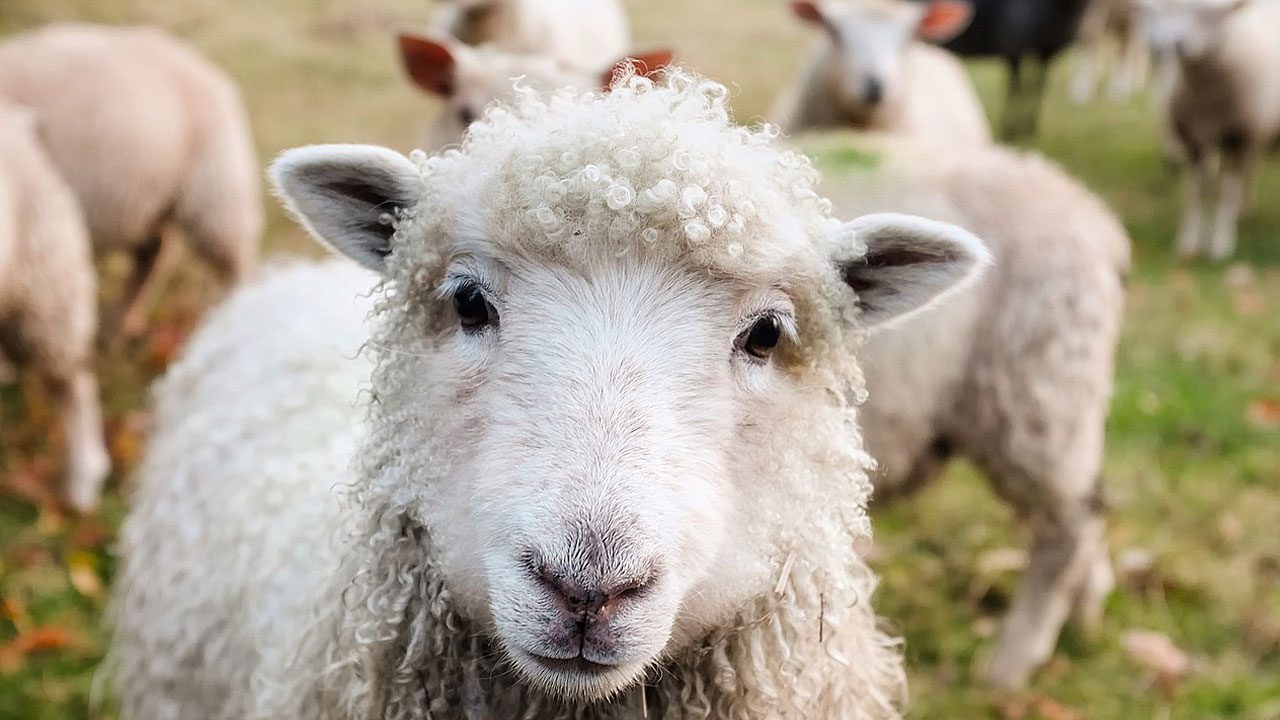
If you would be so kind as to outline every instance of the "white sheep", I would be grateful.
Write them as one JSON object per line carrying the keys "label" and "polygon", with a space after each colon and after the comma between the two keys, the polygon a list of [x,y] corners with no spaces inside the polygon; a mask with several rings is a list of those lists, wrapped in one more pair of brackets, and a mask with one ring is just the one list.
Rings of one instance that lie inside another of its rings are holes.
{"label": "white sheep", "polygon": [[[1204,252],[1214,259],[1228,258],[1235,250],[1238,225],[1252,175],[1266,150],[1280,146],[1280,18],[1280,2],[1238,0],[1169,0],[1147,3],[1152,46],[1177,57],[1176,76],[1166,104],[1166,123],[1186,167],[1184,211],[1176,248],[1181,257],[1191,257]],[[1204,215],[1216,180],[1216,214],[1208,228]]]}
{"label": "white sheep", "polygon": [[630,32],[624,9],[617,0],[445,0],[435,20],[435,31],[452,36],[469,45],[489,45],[505,53],[546,56],[572,71],[592,73],[621,57],[630,49]]}
{"label": "white sheep", "polygon": [[849,133],[804,141],[827,178],[823,189],[842,214],[870,210],[924,213],[965,226],[988,242],[996,264],[980,281],[937,308],[872,336],[862,354],[869,400],[859,410],[867,448],[880,466],[873,479],[879,503],[929,483],[956,455],[968,458],[982,470],[994,490],[1032,531],[1029,561],[986,675],[992,683],[1007,687],[1019,687],[1052,652],[1060,629],[1072,609],[1088,628],[1096,625],[1112,581],[1104,534],[1100,481],[1105,427],[1123,307],[1123,278],[1129,266],[1129,241],[1121,224],[1102,201],[1041,156],[996,147],[964,148],[915,140],[852,137]]}
{"label": "white sheep", "polygon": [[88,511],[94,508],[111,465],[104,441],[97,382],[92,367],[94,334],[96,326],[96,284],[89,241],[82,214],[73,195],[40,147],[32,113],[0,102],[0,354],[15,363],[33,367],[48,384],[57,405],[66,444],[66,499],[77,510]]}
{"label": "white sheep", "polygon": [[969,21],[973,8],[960,0],[934,0],[926,4],[896,0],[869,0],[853,2],[799,0],[791,4],[794,12],[804,21],[820,26],[826,34],[799,80],[790,86],[777,101],[772,115],[788,135],[812,128],[843,127],[943,138],[958,144],[985,144],[991,141],[990,129],[981,104],[961,62],[947,52],[922,41],[942,42],[964,30]]}
{"label": "white sheep", "polygon": [[672,61],[672,53],[660,50],[633,54],[631,59],[618,55],[586,71],[569,68],[549,55],[512,53],[490,46],[471,47],[445,37],[430,37],[406,33],[399,36],[399,47],[403,66],[410,79],[421,89],[441,99],[446,104],[422,142],[425,148],[438,149],[461,140],[467,129],[492,102],[507,100],[514,94],[517,80],[522,87],[546,91],[567,86],[585,90],[607,87],[620,67],[635,64],[650,73],[659,70]]}
{"label": "white sheep", "polygon": [[221,70],[169,35],[154,29],[57,23],[0,43],[0,96],[36,111],[47,152],[79,197],[97,253],[123,251],[133,255],[134,267],[126,286],[117,323],[129,334],[137,334],[144,327],[148,302],[160,281],[154,272],[162,244],[176,229],[185,236],[193,250],[231,283],[243,278],[255,265],[263,220],[259,170],[244,108],[235,85]]}
{"label": "white sheep", "polygon": [[[660,84],[633,77],[606,93],[525,94],[477,122],[460,149],[431,158],[364,146],[319,146],[287,152],[272,171],[283,198],[314,235],[382,275],[370,331],[352,298],[375,280],[335,268],[301,270],[243,291],[211,318],[158,388],[157,426],[123,534],[114,656],[126,718],[636,718],[896,718],[904,679],[898,645],[879,628],[869,601],[875,581],[853,546],[869,530],[864,505],[869,488],[854,404],[863,393],[856,353],[864,332],[930,303],[974,278],[987,259],[980,241],[952,226],[903,215],[871,215],[843,224],[831,218],[807,159],[774,147],[773,133],[733,126],[722,86],[674,71]],[[354,401],[367,385],[368,415]],[[362,341],[373,362],[351,356]]]}
{"label": "white sheep", "polygon": [[1127,100],[1146,83],[1150,67],[1151,54],[1145,40],[1142,12],[1137,0],[1092,0],[1087,6],[1077,33],[1077,66],[1071,82],[1071,97],[1078,103],[1086,103],[1092,100],[1102,79],[1109,74],[1108,93],[1110,99],[1117,102]]}

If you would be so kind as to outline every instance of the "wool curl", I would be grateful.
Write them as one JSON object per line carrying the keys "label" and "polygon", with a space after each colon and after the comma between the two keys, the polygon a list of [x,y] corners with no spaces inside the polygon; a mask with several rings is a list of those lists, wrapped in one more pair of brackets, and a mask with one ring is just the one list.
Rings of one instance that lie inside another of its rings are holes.
{"label": "wool curl", "polygon": [[[834,223],[827,202],[813,190],[818,176],[804,157],[774,148],[774,131],[733,126],[722,86],[674,70],[660,84],[634,76],[620,77],[610,93],[520,93],[512,104],[489,109],[459,148],[435,157],[411,156],[423,172],[421,201],[399,215],[365,350],[373,365],[367,426],[337,513],[334,563],[316,562],[325,579],[287,633],[268,642],[290,650],[277,664],[256,656],[250,687],[230,687],[231,705],[220,717],[321,719],[584,718],[659,717],[672,718],[897,718],[905,682],[899,644],[879,627],[870,602],[876,580],[853,546],[870,531],[865,510],[872,462],[862,448],[854,404],[862,395],[862,377],[854,356],[863,341],[854,297],[824,253]],[[733,278],[781,283],[795,304],[799,333],[777,364],[792,380],[774,418],[765,476],[773,478],[765,511],[752,520],[769,529],[768,562],[778,569],[778,583],[699,636],[673,643],[640,685],[605,703],[579,704],[558,699],[524,683],[507,667],[486,620],[470,617],[452,597],[423,508],[431,507],[454,461],[439,409],[446,400],[423,373],[445,332],[448,314],[436,295],[454,248],[480,236],[493,254],[523,255],[572,266],[603,253],[629,253]],[[146,539],[144,517],[131,523],[135,546]],[[178,621],[216,627],[216,619],[195,616]]]}

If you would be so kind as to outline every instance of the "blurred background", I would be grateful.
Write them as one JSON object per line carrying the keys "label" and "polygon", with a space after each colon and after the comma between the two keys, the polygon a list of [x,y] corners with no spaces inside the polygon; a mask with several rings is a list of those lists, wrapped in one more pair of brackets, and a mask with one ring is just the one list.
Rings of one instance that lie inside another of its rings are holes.
{"label": "blurred background", "polygon": [[[1079,720],[1086,718],[1280,718],[1280,161],[1264,162],[1232,261],[1179,263],[1173,251],[1180,206],[1177,171],[1161,150],[1161,130],[1145,91],[1123,102],[1072,103],[1067,90],[1076,57],[1068,52],[1052,70],[1039,135],[1027,143],[1060,163],[1111,204],[1132,234],[1135,259],[1108,434],[1106,477],[1112,508],[1110,539],[1120,580],[1097,639],[1066,632],[1053,659],[1024,694],[999,695],[982,687],[974,668],[1009,600],[1025,543],[1008,510],[965,465],[915,499],[877,513],[876,567],[882,579],[877,608],[906,639],[913,717]],[[145,443],[147,385],[173,359],[203,311],[224,292],[200,267],[179,260],[142,336],[101,352],[98,362],[109,448],[115,465],[101,512],[83,519],[61,507],[59,441],[49,397],[24,372],[0,387],[0,718],[114,718],[109,704],[94,705],[94,672],[106,640],[101,624],[113,572],[112,546],[131,472]],[[427,0],[0,0],[0,38],[58,20],[159,25],[203,51],[238,82],[248,107],[261,162],[287,147],[317,142],[368,142],[409,151],[440,105],[405,81],[393,39],[398,31],[426,27],[435,9]],[[816,33],[796,20],[782,0],[633,0],[627,3],[637,48],[671,47],[680,62],[730,86],[739,121],[758,120],[799,69]],[[320,252],[267,198],[266,254]],[[967,62],[990,117],[1000,118],[1006,70],[996,61]],[[113,294],[125,271],[107,261],[101,294]]]}

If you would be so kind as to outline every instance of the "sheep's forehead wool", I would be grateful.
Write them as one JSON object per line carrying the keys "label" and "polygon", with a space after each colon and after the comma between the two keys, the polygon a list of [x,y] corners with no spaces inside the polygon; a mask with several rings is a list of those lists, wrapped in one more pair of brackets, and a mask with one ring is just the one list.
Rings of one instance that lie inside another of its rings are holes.
{"label": "sheep's forehead wool", "polygon": [[676,69],[661,85],[639,77],[622,78],[610,93],[563,90],[547,96],[519,90],[511,105],[492,108],[471,130],[461,148],[436,157],[417,156],[425,179],[416,240],[447,245],[464,237],[493,243],[499,252],[552,257],[565,262],[586,261],[604,251],[641,251],[755,281],[794,274],[802,257],[810,260],[820,237],[831,230],[830,205],[814,191],[818,176],[804,156],[776,148],[772,128],[749,129],[732,125],[722,85],[689,77]]}

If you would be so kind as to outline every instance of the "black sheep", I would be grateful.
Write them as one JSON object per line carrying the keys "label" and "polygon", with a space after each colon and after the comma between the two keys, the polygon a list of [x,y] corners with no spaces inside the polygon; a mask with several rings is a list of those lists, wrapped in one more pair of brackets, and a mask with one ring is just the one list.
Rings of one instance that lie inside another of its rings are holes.
{"label": "black sheep", "polygon": [[972,21],[966,30],[942,46],[962,57],[1000,57],[1005,59],[1010,71],[1006,106],[1002,123],[1002,137],[1007,140],[1034,136],[1049,67],[1054,57],[1074,40],[1082,16],[1090,0],[969,0],[974,9]]}

